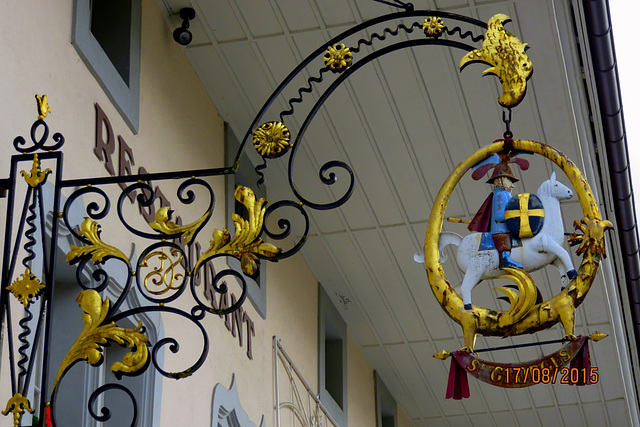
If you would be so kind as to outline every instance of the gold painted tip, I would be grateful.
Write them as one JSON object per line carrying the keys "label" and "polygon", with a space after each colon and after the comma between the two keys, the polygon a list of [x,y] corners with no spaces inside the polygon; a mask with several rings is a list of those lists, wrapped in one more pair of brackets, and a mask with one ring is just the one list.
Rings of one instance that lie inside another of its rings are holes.
{"label": "gold painted tip", "polygon": [[608,335],[608,334],[596,331],[593,334],[589,335],[589,339],[595,342],[599,341],[607,337]]}
{"label": "gold painted tip", "polygon": [[446,360],[449,356],[450,358],[450,354],[448,351],[444,350],[441,351],[433,355],[432,357],[442,360]]}

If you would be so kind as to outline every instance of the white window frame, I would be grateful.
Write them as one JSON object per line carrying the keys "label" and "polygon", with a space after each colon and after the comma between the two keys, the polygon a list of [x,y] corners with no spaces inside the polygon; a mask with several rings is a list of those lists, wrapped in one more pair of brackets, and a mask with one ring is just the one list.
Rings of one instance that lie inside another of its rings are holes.
{"label": "white window frame", "polygon": [[142,5],[141,0],[132,0],[130,46],[130,64],[129,85],[125,82],[91,31],[91,0],[74,0],[74,10],[71,42],[87,67],[96,79],[134,134],[138,134],[140,111],[140,63],[141,41],[141,15]]}
{"label": "white window frame", "polygon": [[[323,288],[319,285],[318,310],[318,369],[319,395],[321,401],[338,425],[343,426],[347,426],[348,401],[347,374],[347,328],[346,323],[340,314],[328,295]],[[326,346],[327,340],[337,340],[341,341],[341,356],[342,398],[340,402],[335,399],[327,388],[326,373],[327,362]]]}

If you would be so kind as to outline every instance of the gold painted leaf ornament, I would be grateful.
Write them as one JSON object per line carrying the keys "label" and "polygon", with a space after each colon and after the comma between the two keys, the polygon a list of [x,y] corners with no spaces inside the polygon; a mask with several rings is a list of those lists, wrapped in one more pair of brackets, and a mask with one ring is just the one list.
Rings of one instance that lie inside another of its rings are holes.
{"label": "gold painted leaf ornament", "polygon": [[95,263],[99,263],[109,258],[117,258],[123,260],[126,264],[130,266],[130,262],[124,253],[118,249],[102,241],[100,237],[100,225],[89,217],[85,217],[85,219],[81,225],[81,230],[78,234],[86,238],[92,244],[83,246],[70,245],[70,250],[66,256],[65,261],[71,263],[78,259],[91,254],[91,260]]}
{"label": "gold painted leaf ornament", "polygon": [[75,363],[81,360],[85,360],[92,365],[99,365],[102,361],[102,347],[106,346],[108,339],[121,345],[125,345],[133,350],[125,355],[122,362],[116,362],[112,364],[111,369],[115,374],[135,374],[146,366],[148,359],[147,337],[141,332],[142,324],[138,320],[138,326],[130,329],[117,327],[113,322],[102,324],[108,313],[110,305],[108,297],[103,301],[98,292],[92,289],[88,289],[81,292],[76,300],[83,311],[82,319],[84,323],[84,328],[64,359],[59,369],[53,388],[55,389],[63,373]]}
{"label": "gold painted leaf ornament", "polygon": [[490,18],[488,22],[488,29],[486,33],[482,48],[471,51],[462,58],[459,65],[461,72],[468,64],[480,62],[490,65],[482,74],[492,74],[499,78],[502,85],[502,94],[498,99],[500,105],[509,108],[514,107],[520,103],[525,96],[527,81],[531,76],[533,69],[532,63],[525,52],[529,44],[524,44],[504,28],[504,24],[512,20],[506,15],[498,14]]}
{"label": "gold painted leaf ornament", "polygon": [[155,221],[148,224],[153,229],[167,235],[172,236],[180,234],[184,239],[184,244],[189,244],[197,232],[203,225],[209,217],[211,212],[207,211],[203,216],[203,217],[190,224],[184,225],[179,225],[172,221],[170,219],[173,212],[169,207],[162,207],[155,213]]}
{"label": "gold painted leaf ornament", "polygon": [[247,275],[253,277],[258,273],[258,255],[271,258],[279,254],[281,250],[272,244],[264,242],[259,236],[262,232],[264,217],[266,209],[264,198],[256,200],[254,192],[249,187],[237,186],[235,193],[235,198],[246,207],[249,216],[248,220],[235,213],[232,216],[236,233],[232,238],[226,229],[215,229],[211,240],[209,249],[202,255],[196,264],[194,271],[206,260],[214,256],[223,254],[235,257],[241,261],[241,269]]}
{"label": "gold painted leaf ornament", "polygon": [[599,257],[606,258],[606,251],[604,243],[604,232],[609,229],[613,228],[613,224],[609,221],[589,218],[583,218],[580,222],[576,221],[573,223],[576,233],[571,234],[568,239],[570,246],[580,245],[575,254],[581,255],[588,251]]}

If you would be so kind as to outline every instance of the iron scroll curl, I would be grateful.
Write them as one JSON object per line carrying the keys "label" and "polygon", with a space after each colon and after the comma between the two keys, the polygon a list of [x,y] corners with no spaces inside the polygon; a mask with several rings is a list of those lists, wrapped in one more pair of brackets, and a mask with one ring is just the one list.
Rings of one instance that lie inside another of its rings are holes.
{"label": "iron scroll curl", "polygon": [[[321,202],[310,200],[296,184],[293,175],[295,159],[310,124],[330,95],[355,72],[363,66],[380,57],[398,50],[424,45],[436,45],[453,47],[468,51],[474,50],[476,46],[461,41],[431,36],[408,40],[395,41],[391,39],[401,34],[409,35],[422,26],[418,21],[409,21],[415,18],[437,17],[446,19],[451,22],[469,24],[480,29],[487,29],[487,24],[478,20],[451,13],[425,10],[415,11],[410,7],[404,11],[375,18],[349,29],[319,47],[297,66],[276,89],[265,103],[251,124],[242,141],[236,162],[249,139],[259,123],[264,122],[276,100],[297,80],[303,71],[307,71],[310,75],[296,92],[296,96],[283,100],[288,107],[278,114],[282,123],[289,118],[301,124],[295,136],[288,162],[288,179],[290,188],[297,200],[305,206],[315,210],[329,210],[342,206],[351,196],[355,186],[355,177],[350,165],[340,160],[332,160],[320,165],[318,176],[320,183],[327,186],[334,185],[338,179],[346,176],[347,182],[339,195],[335,196],[332,202]],[[327,49],[338,44],[348,45],[354,34],[365,33],[372,31],[371,37],[353,40],[351,51],[353,58],[348,67],[333,73],[326,73],[330,70],[328,65],[315,74],[312,67],[315,61],[322,57]],[[306,116],[298,118],[299,114],[294,105],[304,103],[304,95],[313,92],[315,87],[327,80],[328,76],[332,79],[322,90]],[[472,31],[464,31],[458,26],[454,27],[446,26],[443,31],[451,38],[458,37],[462,40],[470,38],[474,43],[484,39],[484,35],[474,35]],[[264,176],[262,172],[266,167],[269,156],[263,156],[263,163],[256,168],[262,183]],[[368,53],[361,48],[374,45],[381,42],[389,43]],[[379,26],[389,26],[378,31]]]}

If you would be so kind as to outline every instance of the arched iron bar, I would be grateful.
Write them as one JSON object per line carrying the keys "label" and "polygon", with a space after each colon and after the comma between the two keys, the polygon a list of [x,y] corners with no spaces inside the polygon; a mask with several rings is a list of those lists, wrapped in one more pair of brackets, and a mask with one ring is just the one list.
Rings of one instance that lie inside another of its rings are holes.
{"label": "arched iron bar", "polygon": [[335,161],[329,162],[322,166],[321,171],[321,179],[325,184],[330,185],[335,182],[335,176],[327,178],[322,176],[322,172],[327,170],[332,167],[340,167],[346,170],[350,175],[351,181],[347,192],[335,202],[324,204],[315,203],[305,199],[296,188],[293,182],[292,173],[294,158],[300,143],[308,127],[320,108],[337,87],[341,84],[355,72],[368,63],[384,55],[401,49],[425,45],[439,45],[453,47],[469,51],[474,50],[475,47],[464,43],[450,40],[432,39],[420,39],[403,41],[376,51],[361,59],[342,73],[320,96],[305,119],[299,130],[295,141],[293,145],[288,167],[288,176],[290,187],[297,198],[307,206],[319,210],[324,210],[333,209],[341,205],[347,201],[351,195],[354,185],[354,180],[353,173],[350,167],[344,163]]}
{"label": "arched iron bar", "polygon": [[[417,11],[411,11],[399,12],[381,16],[367,21],[350,28],[323,44],[308,56],[284,79],[267,100],[256,116],[244,135],[243,139],[235,159],[234,165],[238,164],[242,152],[252,132],[261,121],[263,116],[292,80],[315,59],[324,53],[327,48],[358,32],[384,22],[414,17],[436,17],[445,18],[461,22],[468,23],[486,30],[488,28],[486,23],[476,19],[448,12],[425,10],[419,10]],[[469,34],[458,31],[463,38]],[[466,45],[465,50],[472,50],[473,48]],[[450,34],[456,33],[453,29]]]}

